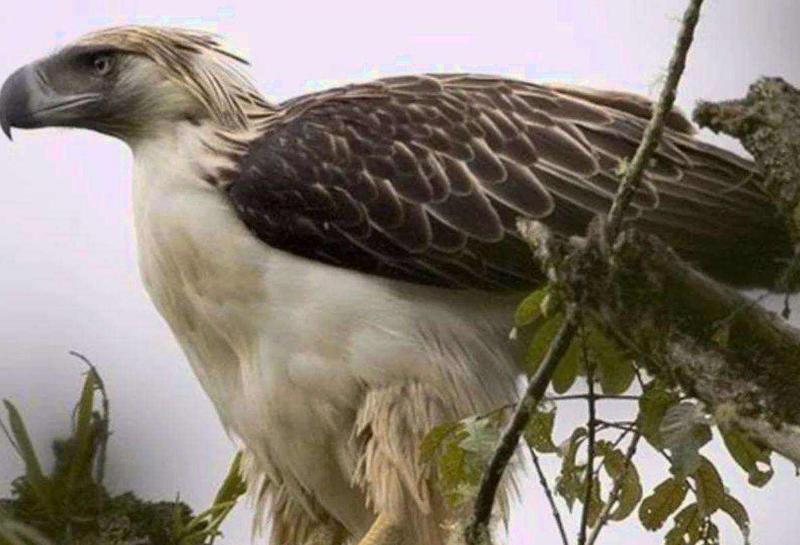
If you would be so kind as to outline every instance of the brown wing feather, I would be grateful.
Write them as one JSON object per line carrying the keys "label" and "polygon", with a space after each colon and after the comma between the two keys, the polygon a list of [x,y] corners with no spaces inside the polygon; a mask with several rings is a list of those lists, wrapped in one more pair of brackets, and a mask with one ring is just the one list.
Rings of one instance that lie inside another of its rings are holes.
{"label": "brown wing feather", "polygon": [[[288,102],[242,162],[241,176],[227,189],[243,220],[265,242],[310,258],[371,273],[423,283],[486,289],[517,289],[540,280],[524,243],[515,235],[518,216],[538,219],[564,234],[582,234],[593,216],[607,212],[619,182],[613,171],[634,152],[650,114],[651,104],[640,96],[469,75],[432,75],[395,77],[310,95]],[[757,184],[758,173],[748,161],[694,139],[689,121],[676,111],[669,116],[667,129],[629,213],[642,228],[664,237],[677,250],[723,280],[742,284],[771,282],[788,250],[785,229]]]}

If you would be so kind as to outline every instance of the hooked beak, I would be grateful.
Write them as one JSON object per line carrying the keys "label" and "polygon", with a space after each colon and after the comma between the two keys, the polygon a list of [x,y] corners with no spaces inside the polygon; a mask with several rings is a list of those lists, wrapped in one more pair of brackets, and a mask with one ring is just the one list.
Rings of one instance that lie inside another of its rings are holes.
{"label": "hooked beak", "polygon": [[72,125],[75,121],[75,113],[82,111],[81,107],[97,101],[101,96],[96,93],[89,93],[62,95],[52,89],[36,62],[22,67],[9,76],[0,90],[0,128],[11,141],[11,128],[31,128]]}

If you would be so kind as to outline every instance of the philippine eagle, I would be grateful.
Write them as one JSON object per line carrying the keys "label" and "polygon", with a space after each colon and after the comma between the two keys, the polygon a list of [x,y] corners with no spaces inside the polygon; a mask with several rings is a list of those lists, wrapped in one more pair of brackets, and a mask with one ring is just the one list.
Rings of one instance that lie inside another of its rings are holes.
{"label": "philippine eagle", "polygon": [[[635,152],[652,105],[637,95],[466,74],[437,74],[393,77],[337,88],[275,104],[262,97],[240,70],[241,61],[211,35],[194,30],[133,26],[98,31],[12,73],[0,91],[1,129],[64,126],[85,128],[121,138],[132,148],[134,218],[141,272],[146,290],[177,339],[225,426],[246,452],[246,479],[259,505],[259,522],[271,513],[273,545],[368,543],[441,545],[445,539],[443,525],[451,515],[417,450],[422,436],[436,424],[491,410],[516,398],[518,344],[509,339],[513,309],[524,293],[543,279],[516,227],[518,217],[536,219],[564,235],[582,235],[593,216],[607,212],[619,181],[613,171]],[[772,285],[790,249],[784,225],[758,185],[759,175],[751,162],[697,140],[689,120],[675,111],[631,209],[630,219],[640,229],[657,234],[706,272],[733,285]]]}

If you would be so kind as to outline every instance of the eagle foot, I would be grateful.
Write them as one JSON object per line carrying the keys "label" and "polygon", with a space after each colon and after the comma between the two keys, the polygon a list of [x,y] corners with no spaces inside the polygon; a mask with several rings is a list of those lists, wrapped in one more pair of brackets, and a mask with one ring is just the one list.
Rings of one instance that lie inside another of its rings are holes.
{"label": "eagle foot", "polygon": [[359,541],[358,545],[403,545],[404,541],[404,533],[403,528],[400,522],[385,514],[380,514],[375,521],[365,536]]}

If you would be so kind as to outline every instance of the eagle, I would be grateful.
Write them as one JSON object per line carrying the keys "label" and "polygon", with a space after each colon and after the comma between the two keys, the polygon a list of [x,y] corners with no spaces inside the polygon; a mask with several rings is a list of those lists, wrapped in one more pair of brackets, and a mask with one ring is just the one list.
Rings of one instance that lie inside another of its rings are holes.
{"label": "eagle", "polygon": [[[243,473],[257,506],[256,524],[271,520],[271,544],[443,545],[453,512],[437,488],[433,471],[420,455],[421,438],[435,426],[503,406],[517,399],[522,342],[509,338],[515,305],[544,279],[516,225],[520,217],[537,221],[563,236],[583,235],[594,217],[607,213],[619,184],[618,168],[634,154],[652,111],[652,103],[637,94],[462,73],[395,76],[326,90],[277,104],[263,97],[245,73],[245,63],[216,35],[194,29],[126,25],[93,32],[9,75],[0,92],[0,126],[10,139],[11,128],[80,127],[120,138],[133,152],[133,212],[141,277],[154,305],[170,327],[226,429],[244,451]],[[761,187],[762,177],[753,162],[698,140],[690,120],[674,110],[627,214],[629,225],[662,238],[682,257],[713,277],[734,286],[773,286],[792,250],[785,224]]]}

